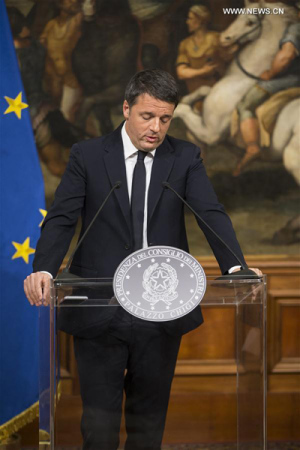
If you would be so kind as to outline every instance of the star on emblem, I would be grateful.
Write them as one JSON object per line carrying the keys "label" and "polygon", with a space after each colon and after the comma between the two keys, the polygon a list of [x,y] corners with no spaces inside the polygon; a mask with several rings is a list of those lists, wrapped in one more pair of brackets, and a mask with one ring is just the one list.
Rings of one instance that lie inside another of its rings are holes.
{"label": "star on emblem", "polygon": [[141,268],[141,264],[137,264],[137,267],[140,268]]}
{"label": "star on emblem", "polygon": [[168,286],[170,281],[169,275],[164,271],[160,268],[155,272],[154,272],[150,278],[153,287],[156,291],[159,290],[163,290],[167,289]]}
{"label": "star on emblem", "polygon": [[19,119],[21,119],[21,111],[26,108],[28,108],[28,106],[27,104],[22,102],[22,92],[20,92],[15,99],[5,96],[4,97],[7,102],[9,106],[8,107],[5,111],[4,114],[8,114],[12,112],[14,112],[18,118]]}
{"label": "star on emblem", "polygon": [[179,303],[182,304],[183,302],[184,301],[180,300]]}
{"label": "star on emblem", "polygon": [[152,257],[151,262],[154,263],[155,261],[154,257],[153,259]]}
{"label": "star on emblem", "polygon": [[168,258],[167,257],[166,262],[170,262],[170,258]]}
{"label": "star on emblem", "polygon": [[126,295],[130,295],[130,291],[126,291]]}
{"label": "star on emblem", "polygon": [[181,262],[180,267],[184,267],[184,264],[182,263]]}
{"label": "star on emblem", "polygon": [[47,211],[43,209],[39,209],[39,211],[41,214],[43,218],[39,225],[39,227],[41,227],[47,214]]}
{"label": "star on emblem", "polygon": [[195,291],[192,289],[190,289],[190,293],[193,293]]}
{"label": "star on emblem", "polygon": [[126,279],[130,279],[130,275],[126,275]]}
{"label": "star on emblem", "polygon": [[193,278],[194,276],[194,274],[190,274],[190,277]]}
{"label": "star on emblem", "polygon": [[23,243],[18,243],[13,241],[12,243],[16,250],[16,251],[12,257],[12,259],[14,259],[22,257],[27,264],[29,263],[29,255],[35,253],[35,249],[31,248],[30,245],[30,239],[28,236]]}

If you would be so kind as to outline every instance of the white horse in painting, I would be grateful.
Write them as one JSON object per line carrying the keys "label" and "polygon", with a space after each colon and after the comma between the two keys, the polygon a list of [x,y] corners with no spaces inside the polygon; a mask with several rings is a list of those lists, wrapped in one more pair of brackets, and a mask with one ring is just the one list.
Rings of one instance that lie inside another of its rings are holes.
{"label": "white horse in painting", "polygon": [[[238,55],[239,62],[248,74],[252,74],[254,77],[249,76],[241,70],[236,59],[231,63],[223,78],[211,88],[205,86],[183,98],[176,109],[174,116],[181,118],[189,130],[198,141],[208,144],[214,144],[225,138],[229,131],[231,116],[237,104],[255,83],[257,78],[264,71],[270,68],[273,59],[279,47],[279,42],[287,25],[297,20],[297,10],[282,3],[268,3],[271,10],[275,8],[284,8],[284,15],[270,14],[261,16],[250,14],[239,15],[235,21],[221,34],[221,44],[225,47],[237,43],[247,43]],[[198,99],[205,97],[202,116],[194,112],[191,105]],[[246,1],[245,7],[258,8],[265,6],[264,2],[250,3]]]}
{"label": "white horse in painting", "polygon": [[[284,8],[284,15],[271,14],[261,17],[249,14],[241,15],[221,34],[221,42],[224,47],[237,43],[246,44],[234,61],[230,65],[223,78],[211,88],[205,86],[183,98],[175,111],[175,117],[180,117],[196,140],[209,144],[216,143],[228,136],[232,113],[238,103],[256,82],[255,77],[259,77],[262,72],[269,69],[272,61],[279,48],[279,42],[287,25],[297,20],[297,12],[295,8],[279,3],[267,4],[271,8]],[[295,99],[285,106],[278,116],[273,133],[269,155],[270,159],[282,160],[285,168],[300,186],[300,99]],[[273,242],[279,244],[289,244],[300,241],[300,214],[290,219],[284,227],[276,232],[273,237]],[[198,114],[191,109],[194,102],[205,97],[202,115]],[[266,6],[263,1],[257,4],[245,2],[245,7],[253,8]]]}

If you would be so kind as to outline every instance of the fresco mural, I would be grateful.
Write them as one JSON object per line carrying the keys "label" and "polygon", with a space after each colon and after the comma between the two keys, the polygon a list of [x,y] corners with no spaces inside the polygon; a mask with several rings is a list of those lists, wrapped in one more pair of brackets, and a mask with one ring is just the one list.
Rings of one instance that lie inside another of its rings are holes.
{"label": "fresco mural", "polygon": [[[280,2],[254,2],[239,0],[55,0],[6,0],[14,41],[30,111],[37,146],[45,181],[47,205],[51,204],[55,190],[66,167],[71,146],[76,141],[109,133],[122,121],[122,106],[124,89],[129,79],[138,69],[160,67],[172,73],[178,81],[181,93],[181,101],[176,110],[170,131],[173,136],[189,140],[200,146],[207,170],[220,200],[224,204],[232,219],[245,254],[299,255],[300,229],[299,200],[300,164],[300,2],[290,1]],[[194,255],[211,254],[192,216],[187,213],[187,227],[189,232],[191,251]]]}

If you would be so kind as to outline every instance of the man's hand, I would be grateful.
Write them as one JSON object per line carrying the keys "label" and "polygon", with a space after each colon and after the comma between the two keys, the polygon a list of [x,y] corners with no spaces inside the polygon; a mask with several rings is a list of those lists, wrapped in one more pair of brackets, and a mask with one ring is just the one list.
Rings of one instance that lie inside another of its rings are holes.
{"label": "man's hand", "polygon": [[[261,288],[262,284],[261,283],[259,284],[254,284],[251,286],[252,294],[252,298],[251,298],[253,302],[257,299],[260,293]],[[262,271],[260,269],[256,268],[249,268],[249,270],[251,270],[257,275],[260,277],[264,276],[263,275]],[[240,269],[236,268],[238,269],[234,269],[233,272],[236,272],[240,270]]]}
{"label": "man's hand", "polygon": [[285,42],[275,56],[272,62],[270,69],[265,71],[260,75],[260,79],[266,81],[273,79],[276,76],[282,73],[287,70],[291,63],[298,55],[298,51],[293,42]]}
{"label": "man's hand", "polygon": [[271,70],[267,70],[265,71],[260,75],[260,79],[266,81],[268,81],[272,79],[273,78],[273,74],[272,74]]}
{"label": "man's hand", "polygon": [[237,44],[233,44],[227,47],[226,48],[226,53],[230,55],[232,55],[238,51],[239,49],[239,45]]}
{"label": "man's hand", "polygon": [[28,276],[24,281],[24,290],[27,298],[31,305],[41,306],[42,304],[47,305],[50,303],[50,282],[51,276],[48,274],[39,272],[35,272]]}
{"label": "man's hand", "polygon": [[218,69],[218,64],[212,61],[207,63],[201,68],[196,70],[199,70],[199,75],[209,75],[216,71],[217,67]]}
{"label": "man's hand", "polygon": [[256,268],[248,268],[251,270],[256,273],[259,277],[262,277],[263,275],[262,271],[260,269]]}
{"label": "man's hand", "polygon": [[181,64],[177,66],[177,75],[180,80],[191,79],[195,77],[201,76],[205,76],[209,75],[214,72],[215,72],[218,66],[219,65],[212,61],[211,62],[207,62],[203,67],[199,68],[192,68],[190,67],[186,64]]}
{"label": "man's hand", "polygon": [[[260,269],[256,268],[249,268],[249,270],[251,270],[256,273],[259,277],[262,277],[263,275],[262,271]],[[237,272],[241,269],[237,268],[233,270],[232,273]]]}

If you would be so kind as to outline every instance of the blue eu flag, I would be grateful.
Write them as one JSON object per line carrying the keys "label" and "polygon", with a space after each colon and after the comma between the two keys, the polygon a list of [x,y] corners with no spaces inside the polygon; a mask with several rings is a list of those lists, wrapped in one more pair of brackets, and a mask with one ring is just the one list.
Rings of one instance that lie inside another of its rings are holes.
{"label": "blue eu flag", "polygon": [[1,138],[0,142],[1,162],[0,174],[1,216],[1,228],[0,253],[1,257],[0,328],[0,441],[38,415],[38,309],[29,305],[23,290],[23,281],[32,271],[31,265],[36,244],[40,234],[40,226],[45,214],[43,180],[33,135],[27,103],[16,56],[4,1],[0,0],[0,42],[1,64],[0,99],[0,126]]}

